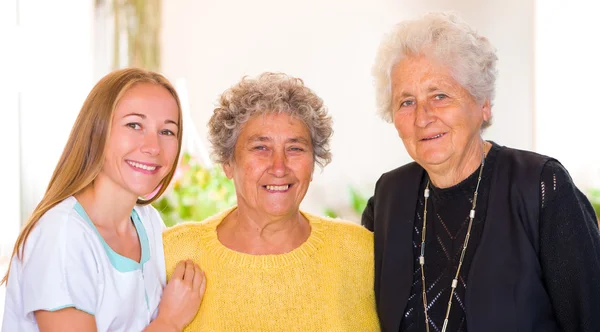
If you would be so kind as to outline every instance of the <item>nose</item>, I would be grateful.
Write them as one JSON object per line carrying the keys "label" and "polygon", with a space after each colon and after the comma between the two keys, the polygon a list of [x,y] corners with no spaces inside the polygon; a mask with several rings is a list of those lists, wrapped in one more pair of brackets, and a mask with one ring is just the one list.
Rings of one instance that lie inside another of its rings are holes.
{"label": "nose", "polygon": [[431,123],[434,122],[435,118],[432,111],[430,107],[427,103],[418,103],[418,104],[415,111],[416,113],[415,118],[415,122],[416,126],[424,128],[425,127]]}
{"label": "nose", "polygon": [[144,136],[143,143],[142,141],[141,151],[151,156],[157,156],[160,152],[160,145],[158,137],[158,135],[153,133],[146,133]]}
{"label": "nose", "polygon": [[288,167],[287,166],[287,158],[284,152],[282,151],[280,152],[274,152],[272,155],[271,166],[269,170],[269,173],[277,177],[282,177],[286,175]]}

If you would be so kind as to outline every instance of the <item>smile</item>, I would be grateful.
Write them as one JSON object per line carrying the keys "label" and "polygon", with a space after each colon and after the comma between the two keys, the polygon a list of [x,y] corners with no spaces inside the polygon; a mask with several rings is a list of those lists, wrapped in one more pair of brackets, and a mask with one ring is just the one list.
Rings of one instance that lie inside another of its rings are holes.
{"label": "smile", "polygon": [[434,136],[428,137],[421,139],[424,141],[436,139],[443,137],[445,134],[446,133],[441,133],[439,134]]}
{"label": "smile", "polygon": [[268,191],[275,192],[284,192],[288,190],[291,186],[291,184],[287,184],[289,185],[266,185],[262,187],[266,188]]}
{"label": "smile", "polygon": [[148,165],[132,161],[126,160],[127,164],[128,164],[134,168],[141,169],[141,170],[150,171],[150,172],[154,171],[159,167],[157,166]]}

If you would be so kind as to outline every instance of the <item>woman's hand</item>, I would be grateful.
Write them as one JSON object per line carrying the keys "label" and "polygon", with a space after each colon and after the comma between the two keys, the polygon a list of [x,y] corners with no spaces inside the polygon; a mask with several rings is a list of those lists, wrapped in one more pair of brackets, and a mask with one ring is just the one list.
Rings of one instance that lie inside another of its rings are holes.
{"label": "woman's hand", "polygon": [[164,290],[159,307],[158,315],[155,321],[145,331],[152,331],[155,326],[160,328],[161,332],[167,328],[174,331],[182,331],[193,319],[196,315],[203,297],[206,287],[206,279],[204,274],[197,265],[190,260],[179,262],[174,271],[172,276]]}

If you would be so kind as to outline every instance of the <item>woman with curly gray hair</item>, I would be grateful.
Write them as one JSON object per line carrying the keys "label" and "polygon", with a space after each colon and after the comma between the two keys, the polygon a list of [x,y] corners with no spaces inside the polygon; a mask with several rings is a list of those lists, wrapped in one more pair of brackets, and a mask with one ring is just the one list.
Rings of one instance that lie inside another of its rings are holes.
{"label": "woman with curly gray hair", "polygon": [[183,257],[190,257],[204,270],[207,280],[207,289],[198,315],[188,327],[189,331],[380,331],[375,307],[373,253],[373,234],[361,226],[338,220],[330,220],[301,211],[299,207],[311,182],[315,164],[323,167],[330,162],[329,140],[332,134],[332,121],[321,99],[298,79],[283,74],[265,73],[255,79],[245,78],[223,93],[208,126],[215,160],[222,165],[226,175],[234,182],[238,205],[200,223],[179,225],[164,234],[165,257],[168,277],[173,273],[176,263]]}
{"label": "woman with curly gray hair", "polygon": [[496,72],[496,53],[490,42],[454,14],[430,13],[419,19],[401,22],[382,42],[373,71],[375,79],[379,114],[393,124],[414,162],[382,174],[362,216],[363,224],[375,233],[375,289],[378,314],[383,331],[594,331],[600,331],[600,235],[593,208],[574,184],[565,168],[555,159],[531,152],[512,149],[483,139],[482,132],[491,122]]}

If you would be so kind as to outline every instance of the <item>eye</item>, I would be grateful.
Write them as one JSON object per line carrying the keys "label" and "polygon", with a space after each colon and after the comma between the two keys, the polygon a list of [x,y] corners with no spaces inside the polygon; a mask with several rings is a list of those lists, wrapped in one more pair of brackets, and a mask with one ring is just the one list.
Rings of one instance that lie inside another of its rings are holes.
{"label": "eye", "polygon": [[126,126],[131,128],[135,130],[137,130],[141,129],[141,125],[138,123],[127,123]]}
{"label": "eye", "polygon": [[289,148],[290,151],[301,152],[305,151],[305,149],[301,147],[298,147],[294,146]]}
{"label": "eye", "polygon": [[173,131],[166,129],[164,130],[162,130],[161,133],[162,135],[171,136],[175,136],[175,133]]}
{"label": "eye", "polygon": [[252,150],[256,150],[261,151],[267,150],[267,147],[263,145],[258,145],[260,146],[256,146],[252,147]]}
{"label": "eye", "polygon": [[436,94],[434,97],[435,100],[442,100],[448,98],[448,96],[444,94]]}
{"label": "eye", "polygon": [[414,101],[412,100],[405,100],[407,101],[403,101],[400,105],[401,109],[403,107],[408,107],[414,105]]}

